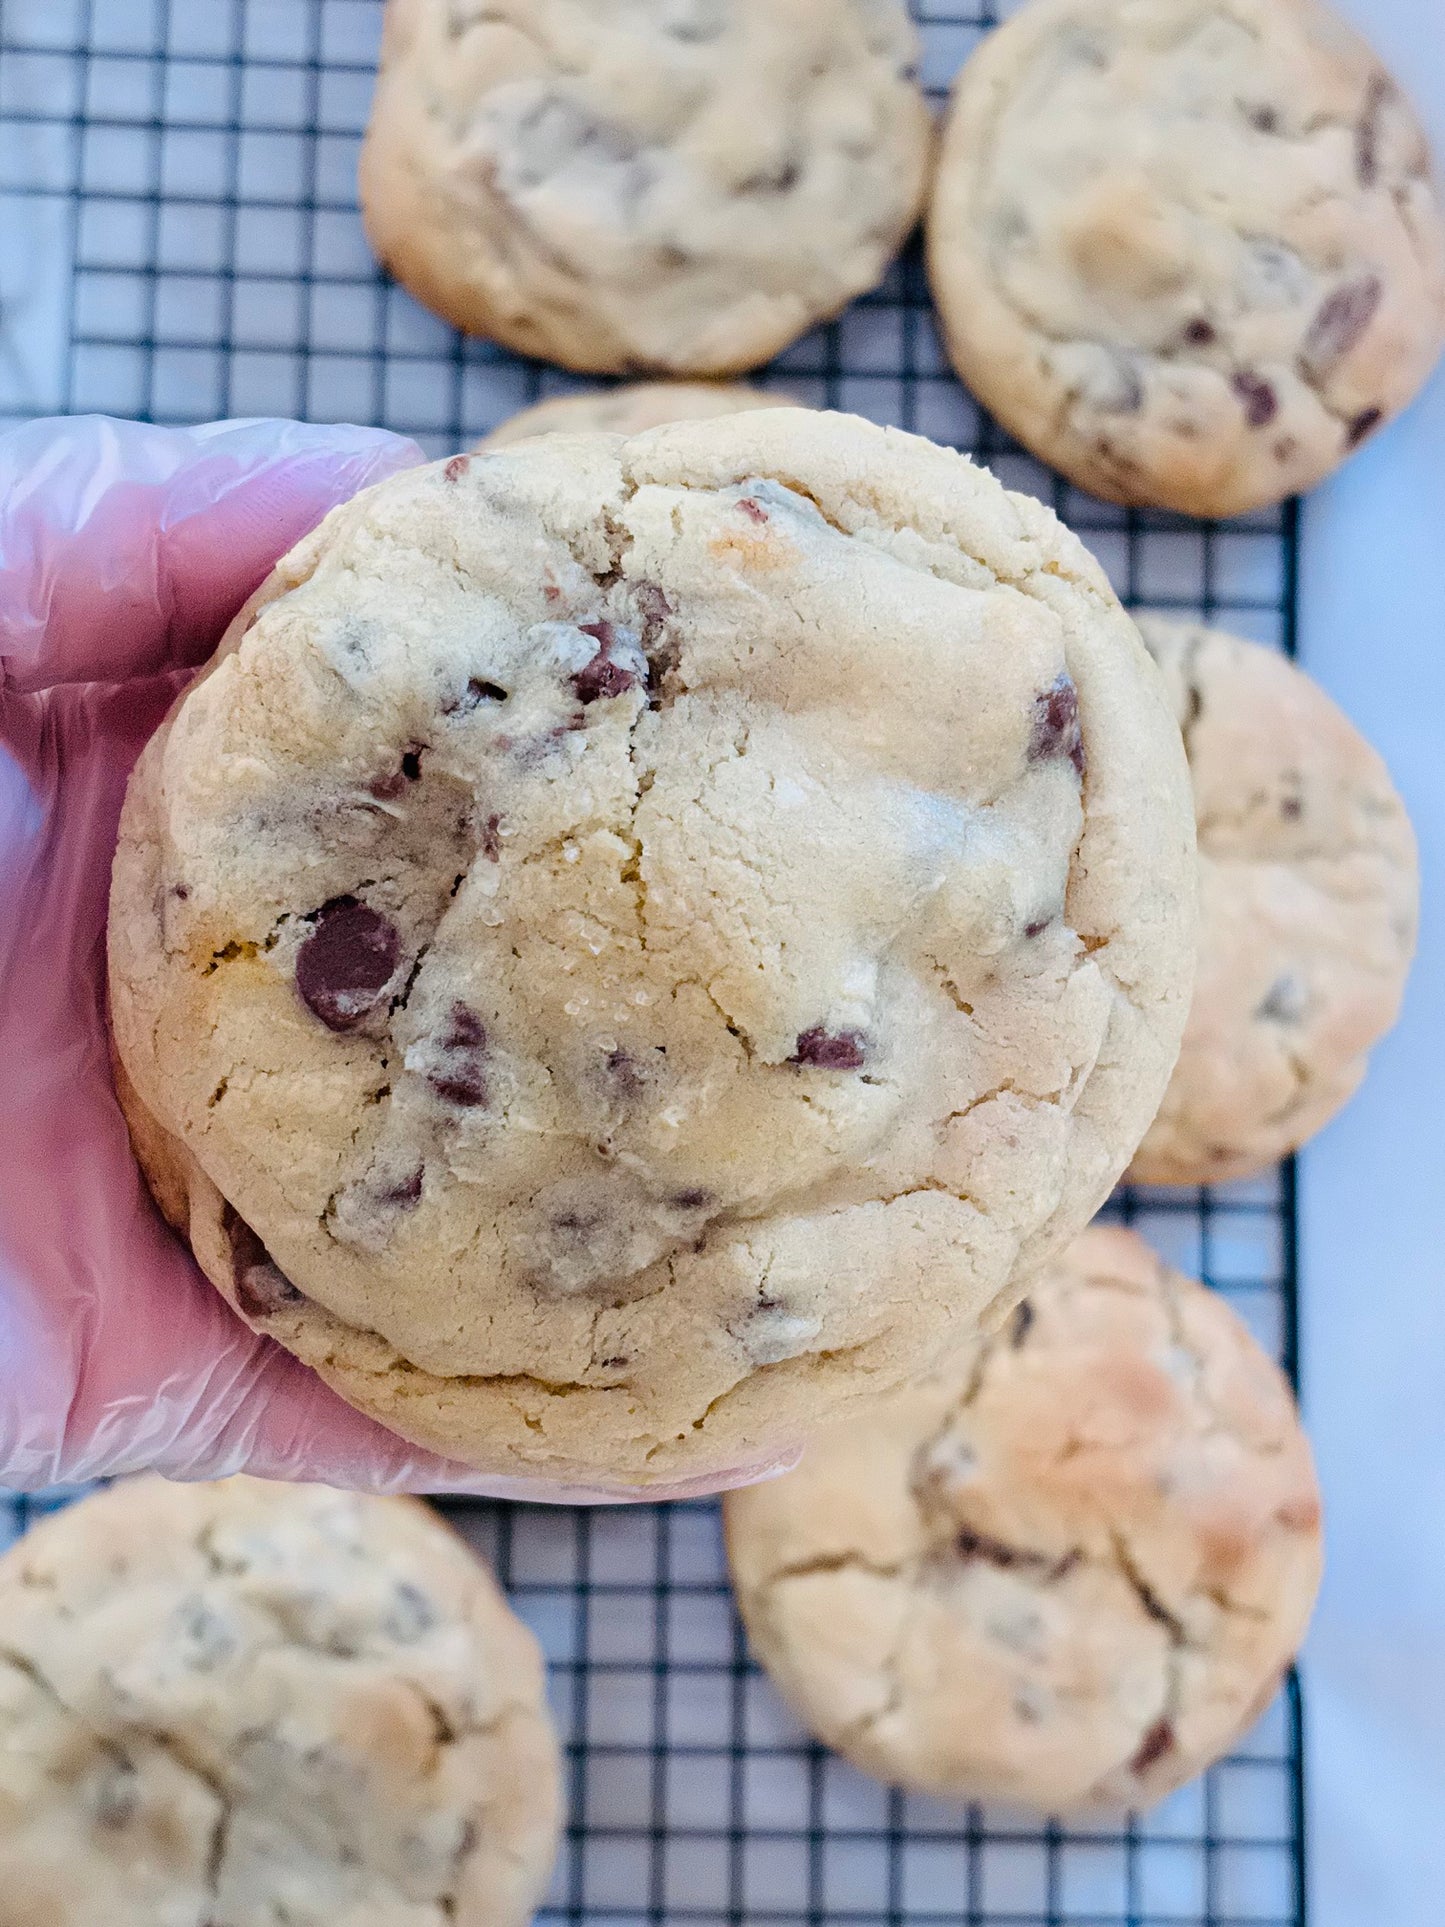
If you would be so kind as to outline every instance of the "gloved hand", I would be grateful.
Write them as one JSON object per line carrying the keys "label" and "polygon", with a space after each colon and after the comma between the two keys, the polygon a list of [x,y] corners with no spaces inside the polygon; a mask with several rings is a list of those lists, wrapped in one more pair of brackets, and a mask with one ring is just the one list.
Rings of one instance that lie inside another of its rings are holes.
{"label": "gloved hand", "polygon": [[[34,422],[0,437],[0,1484],[29,1488],[146,1468],[185,1478],[241,1471],[369,1489],[459,1490],[559,1502],[605,1497],[527,1481],[484,1478],[412,1447],[351,1408],[289,1354],[240,1323],[159,1216],[140,1176],[112,1088],[103,1005],[106,903],[117,822],[130,767],[191,669],[205,661],[231,617],[284,550],[356,490],[420,459],[414,444],[383,431],[251,420],[177,431],[95,417]],[[656,1498],[716,1488],[716,1481],[675,1486]],[[730,1483],[782,1469],[772,1464],[749,1467]]]}

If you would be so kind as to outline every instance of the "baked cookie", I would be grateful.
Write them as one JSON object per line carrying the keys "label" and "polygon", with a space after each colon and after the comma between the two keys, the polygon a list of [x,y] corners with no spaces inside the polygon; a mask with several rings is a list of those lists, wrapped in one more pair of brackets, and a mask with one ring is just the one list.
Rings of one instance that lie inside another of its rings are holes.
{"label": "baked cookie", "polygon": [[419,299],[456,326],[583,371],[715,374],[754,368],[878,281],[920,209],[930,137],[930,117],[912,72],[917,43],[902,0],[389,0],[376,94],[360,164],[360,203],[369,240],[387,269]]}
{"label": "baked cookie", "polygon": [[544,433],[600,431],[629,435],[670,423],[792,405],[792,398],[737,383],[691,382],[643,382],[546,398],[506,418],[476,445],[479,450],[494,449]]}
{"label": "baked cookie", "polygon": [[1424,136],[1410,105],[1364,43],[1317,0],[1032,0],[969,59],[954,88],[927,225],[931,279],[952,356],[961,377],[1012,434],[1080,486],[1108,499],[1226,517],[1310,488],[1416,394],[1445,339],[1445,219]]}
{"label": "baked cookie", "polygon": [[1310,1455],[1286,1382],[1220,1297],[1165,1267],[1132,1232],[1093,1227],[1035,1281],[1003,1330],[945,1373],[857,1413],[810,1446],[799,1469],[775,1483],[727,1496],[726,1541],[739,1602],[755,1652],[811,1730],[874,1776],[948,1798],[1007,1800],[1058,1813],[1148,1805],[1210,1765],[1262,1711],[1301,1640],[1320,1577],[1320,1506]]}
{"label": "baked cookie", "polygon": [[1184,734],[1195,794],[1200,870],[1200,946],[1195,993],[1181,1054],[1161,1110],[1135,1158],[1131,1175],[1144,1182],[1203,1183],[1246,1175],[1288,1154],[1319,1130],[1351,1096],[1365,1072],[1368,1051],[1395,1021],[1414,948],[1418,900],[1417,856],[1411,825],[1382,760],[1319,686],[1283,655],[1231,635],[1143,615],[1140,632],[1162,671]]}
{"label": "baked cookie", "polygon": [[7,1923],[152,1927],[523,1927],[548,1881],[559,1834],[559,1764],[536,1643],[465,1545],[419,1503],[239,1478],[204,1486],[141,1478],[96,1493],[38,1525],[0,1560],[0,1907]]}
{"label": "baked cookie", "polygon": [[787,408],[676,425],[635,438],[554,435],[412,471],[363,494],[292,552],[138,763],[122,820],[110,919],[112,1014],[136,1142],[158,1194],[231,1304],[387,1425],[484,1469],[624,1488],[730,1473],[793,1442],[847,1397],[930,1366],[1096,1210],[1156,1111],[1181,1037],[1193,967],[1194,836],[1182,747],[1156,672],[1096,563],[1051,513],[949,450],[849,417]]}

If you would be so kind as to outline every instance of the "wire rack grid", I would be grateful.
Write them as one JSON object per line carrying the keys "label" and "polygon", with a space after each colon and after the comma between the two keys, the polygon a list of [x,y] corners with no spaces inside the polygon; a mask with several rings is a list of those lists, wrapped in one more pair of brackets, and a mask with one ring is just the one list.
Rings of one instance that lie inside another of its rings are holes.
{"label": "wire rack grid", "polygon": [[[0,421],[91,410],[179,422],[253,413],[374,422],[414,436],[430,453],[450,453],[533,399],[577,385],[570,377],[449,331],[379,273],[364,243],[355,203],[355,163],[374,73],[382,0],[0,0]],[[807,1741],[749,1658],[728,1592],[715,1503],[600,1511],[447,1502],[453,1520],[489,1556],[544,1647],[569,1760],[571,1821],[544,1923],[859,1923],[861,1927],[1303,1927],[1305,1911],[1301,1714],[1294,1680],[1230,1758],[1149,1815],[1120,1823],[1064,1826],[996,1808],[955,1809],[876,1786]],[[1021,452],[980,412],[951,374],[934,330],[920,255],[911,247],[879,290],[792,348],[759,378],[806,401],[854,410],[972,450],[1011,484],[1044,497],[1085,537],[1128,603],[1201,614],[1269,645],[1294,649],[1296,522],[1292,508],[1216,526],[1116,509],[1079,494]],[[1222,1290],[1293,1375],[1296,1355],[1294,1182],[1289,1167],[1254,1183],[1198,1192],[1124,1190],[1111,1206],[1176,1263]],[[937,98],[994,14],[990,6],[916,0],[925,83]],[[0,1544],[73,1493],[0,1498]]]}

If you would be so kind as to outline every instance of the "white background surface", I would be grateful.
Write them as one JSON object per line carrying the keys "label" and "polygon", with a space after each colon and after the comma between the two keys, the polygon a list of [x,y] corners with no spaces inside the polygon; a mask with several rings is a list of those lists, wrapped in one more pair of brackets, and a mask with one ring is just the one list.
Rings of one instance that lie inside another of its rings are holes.
{"label": "white background surface", "polygon": [[[1299,646],[1304,661],[1385,754],[1417,825],[1422,857],[1422,942],[1400,1026],[1378,1051],[1360,1096],[1302,1157],[1302,1389],[1325,1486],[1330,1564],[1306,1662],[1312,1927],[1440,1927],[1445,1920],[1445,1136],[1445,370],[1439,370],[1422,400],[1306,505]],[[1445,153],[1445,9],[1439,0],[1346,0],[1345,8],[1413,93],[1428,123],[1438,162]]]}

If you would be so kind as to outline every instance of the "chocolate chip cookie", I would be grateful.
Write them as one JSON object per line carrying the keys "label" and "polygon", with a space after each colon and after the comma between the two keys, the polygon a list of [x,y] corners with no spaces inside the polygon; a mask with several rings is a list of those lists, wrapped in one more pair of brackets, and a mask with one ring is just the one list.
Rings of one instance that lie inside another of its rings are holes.
{"label": "chocolate chip cookie", "polygon": [[1200,1183],[1247,1175],[1290,1153],[1321,1128],[1351,1096],[1365,1072],[1368,1051],[1395,1022],[1414,949],[1418,902],[1418,870],[1412,827],[1380,757],[1314,681],[1281,654],[1230,635],[1145,615],[1140,632],[1162,670],[1183,731],[1194,786],[1200,865],[1200,950],[1194,999],[1179,1060],[1159,1114],[1134,1160],[1132,1176],[1153,1183]]}
{"label": "chocolate chip cookie", "polygon": [[1413,397],[1445,340],[1445,216],[1422,130],[1409,104],[1367,47],[1317,0],[1031,0],[968,61],[955,85],[927,224],[931,278],[952,357],[963,379],[1012,434],[1082,487],[1112,500],[1226,517],[1310,488]]}
{"label": "chocolate chip cookie", "polygon": [[559,1837],[559,1762],[536,1644],[465,1545],[419,1503],[243,1479],[187,1486],[145,1477],[97,1493],[38,1525],[0,1560],[0,1907],[6,1922],[195,1927],[444,1927],[523,1927],[543,1894]]}
{"label": "chocolate chip cookie", "polygon": [[1286,1382],[1220,1297],[1166,1268],[1132,1232],[1095,1227],[1039,1278],[997,1334],[939,1376],[855,1414],[812,1445],[795,1473],[725,1500],[728,1551],[740,1606],[756,1652],[811,1730],[876,1777],[949,1798],[1011,1800],[1053,1813],[1149,1805],[1213,1762],[1265,1707],[1302,1637],[1320,1577],[1320,1504],[1310,1456]]}
{"label": "chocolate chip cookie", "polygon": [[634,438],[552,435],[414,470],[363,494],[291,553],[139,761],[122,818],[110,920],[112,1016],[134,1138],[159,1196],[230,1303],[395,1430],[484,1469],[630,1490],[677,1478],[724,1477],[796,1440],[850,1395],[926,1368],[1096,1210],[1158,1108],[1182,1031],[1193,965],[1194,834],[1183,750],[1156,671],[1096,563],[1052,514],[947,449],[855,418],[791,408],[675,425]]}
{"label": "chocolate chip cookie", "polygon": [[902,0],[389,0],[378,84],[360,166],[361,212],[380,260],[418,298],[456,326],[583,371],[716,374],[753,368],[877,282],[920,209],[930,136],[929,114],[912,72],[917,43]]}
{"label": "chocolate chip cookie", "polygon": [[508,417],[476,445],[480,449],[495,449],[539,434],[597,430],[628,435],[669,423],[789,405],[792,397],[735,383],[707,382],[642,382],[547,398]]}

